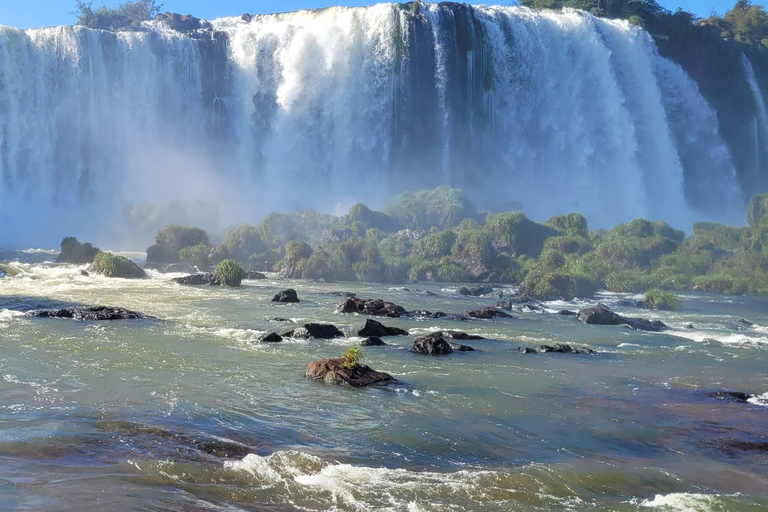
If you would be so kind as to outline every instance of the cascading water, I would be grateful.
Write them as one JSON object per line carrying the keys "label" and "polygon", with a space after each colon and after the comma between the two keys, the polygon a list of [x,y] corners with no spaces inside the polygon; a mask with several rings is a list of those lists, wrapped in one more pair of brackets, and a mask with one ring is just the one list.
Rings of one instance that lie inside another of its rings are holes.
{"label": "cascading water", "polygon": [[762,92],[759,85],[751,62],[746,55],[742,55],[742,64],[744,69],[745,79],[749,85],[755,101],[756,109],[756,113],[754,123],[754,149],[755,157],[754,166],[753,183],[763,185],[766,181],[763,175],[762,169],[763,165],[763,158],[768,157],[768,112]]}
{"label": "cascading water", "polygon": [[479,7],[423,4],[382,4],[366,8],[336,8],[255,17],[249,24],[237,18],[216,19],[212,33],[193,39],[148,22],[148,33],[108,33],[71,26],[22,31],[0,26],[0,199],[1,245],[47,244],[70,233],[97,241],[110,235],[130,204],[199,198],[217,203],[225,222],[254,221],[267,210],[328,209],[362,200],[375,207],[390,193],[446,183],[469,190],[483,209],[518,203],[535,218],[578,210],[601,227],[640,216],[662,218],[684,228],[695,218],[740,220],[743,206],[728,150],[718,134],[717,116],[679,65],[659,56],[650,35],[622,21],[601,20],[579,11],[539,12],[517,7]]}

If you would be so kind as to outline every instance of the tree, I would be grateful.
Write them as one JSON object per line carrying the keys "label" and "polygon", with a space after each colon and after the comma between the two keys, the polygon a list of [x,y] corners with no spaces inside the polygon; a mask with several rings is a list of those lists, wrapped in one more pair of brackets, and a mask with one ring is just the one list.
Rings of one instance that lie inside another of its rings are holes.
{"label": "tree", "polygon": [[768,38],[768,15],[762,5],[752,5],[751,0],[738,0],[732,9],[726,12],[724,20],[731,28],[735,41],[753,45],[758,45],[762,44],[762,40]]}

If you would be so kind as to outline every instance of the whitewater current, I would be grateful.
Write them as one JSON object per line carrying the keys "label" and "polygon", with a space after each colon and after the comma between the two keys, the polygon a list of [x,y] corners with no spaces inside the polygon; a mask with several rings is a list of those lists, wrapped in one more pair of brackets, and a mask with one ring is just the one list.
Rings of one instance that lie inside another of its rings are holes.
{"label": "whitewater current", "polygon": [[5,226],[0,246],[52,245],[71,233],[98,241],[152,224],[152,219],[203,224],[211,230],[233,222],[252,221],[271,210],[292,211],[311,207],[334,212],[361,200],[376,208],[392,193],[446,183],[468,190],[482,209],[522,209],[535,219],[578,210],[601,228],[637,217],[660,218],[685,229],[694,220],[736,221],[743,218],[743,200],[729,150],[720,137],[717,115],[680,65],[660,56],[650,34],[624,21],[599,19],[577,10],[535,11],[518,7],[474,7],[420,3],[416,5],[382,4],[364,8],[334,8],[254,17],[250,24],[236,17],[212,21],[213,30],[191,37],[165,28],[162,22],[145,23],[147,31],[114,33],[69,26],[24,30],[0,26],[0,221]]}

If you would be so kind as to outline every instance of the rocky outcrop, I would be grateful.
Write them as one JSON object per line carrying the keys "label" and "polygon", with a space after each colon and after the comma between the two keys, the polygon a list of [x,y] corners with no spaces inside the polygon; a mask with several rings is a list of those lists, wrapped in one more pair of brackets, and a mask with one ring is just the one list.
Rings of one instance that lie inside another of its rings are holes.
{"label": "rocky outcrop", "polygon": [[87,264],[91,263],[100,250],[89,243],[81,243],[74,237],[65,237],[60,244],[61,252],[57,257],[56,262],[58,263]]}
{"label": "rocky outcrop", "polygon": [[273,343],[276,342],[280,342],[284,339],[279,334],[272,332],[266,335],[259,340],[262,342],[269,342]]}
{"label": "rocky outcrop", "polygon": [[647,319],[624,317],[614,312],[604,305],[600,303],[598,306],[589,308],[582,309],[578,314],[577,319],[583,323],[601,325],[626,325],[633,329],[638,330],[654,332],[660,332],[668,328],[662,321],[652,321]]}
{"label": "rocky outcrop", "polygon": [[425,336],[415,339],[410,351],[418,354],[429,355],[446,355],[451,354],[455,351],[474,351],[473,347],[447,342],[442,332],[436,332]]}
{"label": "rocky outcrop", "polygon": [[512,318],[511,315],[494,307],[487,307],[484,308],[467,312],[467,316],[473,318],[482,319],[505,318]]}
{"label": "rocky outcrop", "polygon": [[313,380],[322,380],[327,383],[340,385],[344,384],[359,388],[375,385],[383,385],[397,381],[389,374],[376,371],[365,365],[355,365],[348,368],[345,364],[345,358],[338,358],[336,359],[325,359],[311,362],[308,367],[305,373],[305,377]]}
{"label": "rocky outcrop", "polygon": [[296,290],[292,289],[287,289],[277,293],[272,299],[272,302],[289,303],[296,303],[300,302]]}
{"label": "rocky outcrop", "polygon": [[388,302],[381,299],[363,299],[356,297],[349,297],[335,309],[337,313],[356,313],[374,316],[398,317],[405,316],[409,316],[408,311],[404,308],[391,302]]}
{"label": "rocky outcrop", "polygon": [[289,337],[303,339],[308,339],[312,338],[319,339],[331,339],[340,337],[344,337],[344,333],[335,326],[331,324],[308,323],[282,335],[285,337]]}
{"label": "rocky outcrop", "polygon": [[440,334],[444,337],[449,337],[455,340],[482,340],[486,338],[478,335],[471,335],[461,331],[441,331]]}
{"label": "rocky outcrop", "polygon": [[482,286],[471,289],[464,287],[460,288],[457,292],[461,295],[479,297],[484,295],[488,295],[494,293],[494,291],[492,287],[488,285]]}
{"label": "rocky outcrop", "polygon": [[360,346],[383,346],[387,345],[381,338],[374,336],[370,336],[365,339],[361,341]]}
{"label": "rocky outcrop", "polygon": [[381,337],[394,336],[409,335],[408,331],[406,330],[394,327],[388,327],[372,319],[366,319],[364,326],[357,331],[357,335],[363,337]]}
{"label": "rocky outcrop", "polygon": [[425,310],[416,310],[408,313],[409,315],[414,317],[423,318],[438,319],[450,316],[443,312],[435,312],[433,313],[429,311]]}
{"label": "rocky outcrop", "polygon": [[93,261],[86,270],[89,272],[112,278],[137,279],[146,278],[147,274],[144,270],[132,261],[122,256],[115,255],[110,253],[100,252],[95,257]]}
{"label": "rocky outcrop", "polygon": [[118,320],[137,319],[154,318],[138,312],[128,310],[123,308],[100,306],[79,306],[67,308],[46,310],[35,310],[27,312],[26,315],[30,317],[43,318],[54,318],[71,319],[79,321],[97,321]]}
{"label": "rocky outcrop", "polygon": [[252,280],[263,280],[267,279],[265,274],[261,272],[253,271],[248,271],[248,272],[245,279]]}
{"label": "rocky outcrop", "polygon": [[215,274],[211,273],[197,273],[199,274],[194,274],[177,278],[173,278],[171,281],[178,284],[185,285],[207,285],[220,286],[221,282]]}
{"label": "rocky outcrop", "polygon": [[592,355],[596,353],[590,348],[584,347],[571,346],[567,344],[562,344],[558,343],[553,346],[546,345],[542,345],[537,348],[519,347],[518,350],[524,353],[556,353],[579,354]]}

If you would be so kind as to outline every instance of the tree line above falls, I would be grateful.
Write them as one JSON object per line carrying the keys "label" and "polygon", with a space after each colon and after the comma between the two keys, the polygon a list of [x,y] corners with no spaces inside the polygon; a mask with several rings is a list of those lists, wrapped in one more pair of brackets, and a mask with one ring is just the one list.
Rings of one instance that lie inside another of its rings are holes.
{"label": "tree line above falls", "polygon": [[[720,293],[768,293],[768,194],[755,196],[749,204],[747,226],[738,228],[712,223],[695,223],[691,237],[663,222],[640,219],[606,230],[589,230],[586,219],[578,213],[555,216],[543,223],[531,221],[521,212],[490,213],[479,211],[463,191],[444,186],[395,197],[382,211],[373,211],[361,203],[353,206],[345,216],[337,217],[309,210],[294,214],[271,213],[256,226],[244,224],[231,228],[217,243],[201,228],[169,225],[157,233],[155,243],[147,249],[147,267],[165,271],[205,271],[225,260],[235,259],[250,271],[274,271],[286,278],[333,281],[363,281],[401,283],[412,281],[519,283],[522,293],[541,300],[592,296],[600,288],[617,292],[639,292],[651,289],[692,290]],[[90,262],[98,250],[85,243],[81,263]],[[64,239],[72,253],[72,239]]]}

